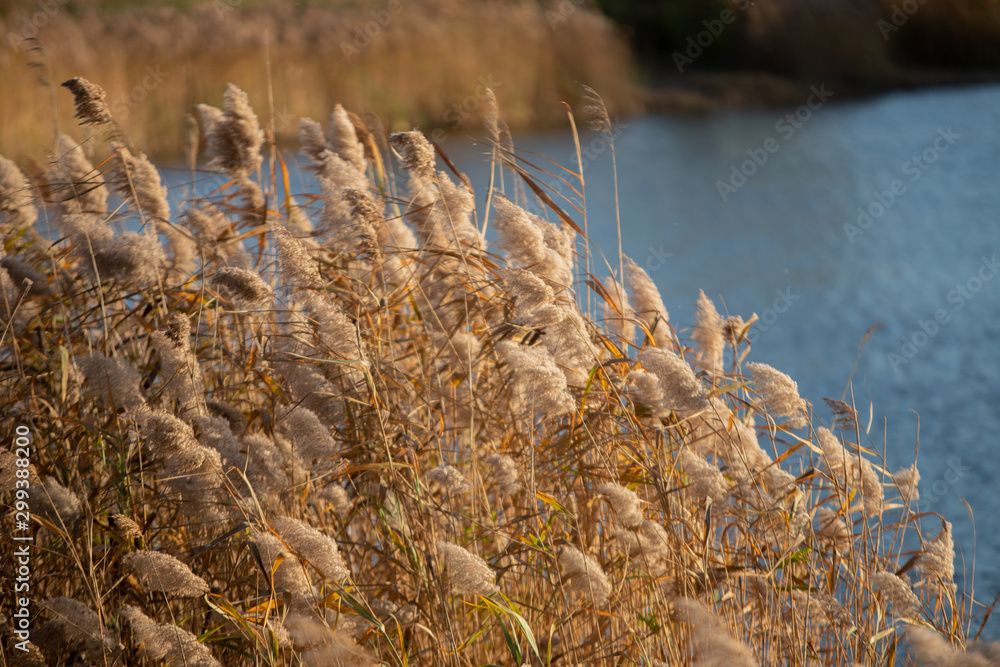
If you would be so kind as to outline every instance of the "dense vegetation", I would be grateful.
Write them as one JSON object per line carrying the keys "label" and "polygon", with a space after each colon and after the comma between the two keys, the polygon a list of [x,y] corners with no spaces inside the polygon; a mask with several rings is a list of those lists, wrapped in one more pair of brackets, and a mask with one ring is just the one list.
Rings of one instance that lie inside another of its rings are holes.
{"label": "dense vegetation", "polygon": [[[438,168],[447,163],[417,130],[388,135],[337,105],[325,126],[305,118],[298,123],[301,145],[323,190],[318,199],[290,192],[281,157],[241,89],[229,86],[223,107],[197,106],[207,164],[194,177],[215,179],[211,193],[171,206],[156,168],[131,146],[99,86],[78,78],[68,81],[86,140],[58,135],[52,160],[33,181],[12,161],[0,157],[2,432],[0,479],[3,534],[30,537],[30,643],[18,635],[17,605],[5,579],[0,640],[22,664],[159,665],[795,665],[994,665],[1000,647],[972,642],[983,607],[957,589],[951,525],[941,517],[920,512],[918,467],[890,471],[853,403],[831,400],[819,411],[800,397],[793,379],[751,358],[753,316],[722,317],[702,293],[691,332],[676,329],[650,276],[620,252],[608,261],[587,242],[588,219],[581,175],[559,171],[572,198],[557,201],[513,148],[491,90],[484,93],[486,137],[497,169],[481,211],[465,178]],[[590,113],[605,142],[613,142],[606,107],[593,95]],[[23,542],[1,540],[2,572],[13,572]],[[41,233],[40,217],[59,227],[54,237]],[[274,180],[260,179],[265,157]]]}

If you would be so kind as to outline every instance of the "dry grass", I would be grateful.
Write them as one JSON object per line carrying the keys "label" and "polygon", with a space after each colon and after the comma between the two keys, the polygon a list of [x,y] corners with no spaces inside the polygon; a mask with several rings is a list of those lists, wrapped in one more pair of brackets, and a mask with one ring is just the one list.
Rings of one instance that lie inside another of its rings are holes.
{"label": "dry grass", "polygon": [[[554,223],[525,212],[513,190],[492,193],[490,225],[498,229],[499,248],[487,247],[471,193],[443,170],[419,132],[386,137],[337,121],[334,137],[306,124],[304,138],[325,195],[315,203],[257,179],[261,153],[281,164],[241,91],[232,87],[224,109],[201,109],[210,160],[225,171],[229,186],[166,212],[154,169],[121,149],[92,170],[79,153],[62,154],[37,204],[63,231],[52,244],[31,226],[35,190],[9,162],[0,162],[0,215],[4,216],[2,404],[5,443],[20,425],[31,430],[32,638],[51,664],[358,665],[781,665],[910,664],[903,632],[918,624],[912,647],[922,657],[955,665],[989,664],[965,650],[977,605],[956,593],[949,524],[918,511],[916,469],[891,473],[848,404],[836,405],[837,433],[826,429],[788,377],[764,365],[746,366],[750,320],[719,317],[709,298],[699,301],[694,348],[673,328],[651,281],[627,262],[629,298],[583,272],[575,218],[585,201],[563,202]],[[13,503],[14,467],[5,449],[0,474],[5,508]],[[613,331],[579,306],[590,289],[615,326]],[[90,117],[102,116],[92,89],[78,85]],[[101,195],[108,184],[120,192],[125,204],[108,209]],[[114,122],[96,126],[110,139],[124,139]],[[12,562],[12,541],[0,544],[5,571]],[[409,172],[406,188],[392,175],[398,163]],[[4,532],[14,531],[13,513],[4,513]],[[35,281],[22,299],[22,277]]]}
{"label": "dry grass", "polygon": [[[136,143],[155,156],[182,155],[189,127],[185,117],[199,101],[220,102],[219,93],[229,81],[240,85],[259,108],[267,108],[273,98],[279,140],[294,138],[298,117],[323,117],[338,102],[358,111],[373,111],[393,128],[407,129],[416,125],[456,129],[478,121],[483,81],[488,81],[508,103],[507,121],[513,126],[549,124],[565,119],[560,100],[574,100],[579,81],[603,89],[618,113],[635,109],[638,98],[628,47],[608,19],[581,5],[552,27],[544,7],[535,0],[503,0],[496,2],[373,0],[356,3],[254,3],[230,0],[197,3],[186,11],[164,7],[87,11],[53,2],[54,12],[41,12],[37,34],[23,22],[40,10],[35,3],[0,20],[0,72],[0,99],[19,99],[19,105],[7,105],[0,129],[0,146],[5,154],[43,156],[53,137],[39,118],[53,118],[52,95],[35,84],[36,66],[57,82],[78,75],[103,82],[110,106]],[[266,63],[269,57],[274,91],[269,91]],[[68,114],[57,114],[62,127],[72,126]]]}

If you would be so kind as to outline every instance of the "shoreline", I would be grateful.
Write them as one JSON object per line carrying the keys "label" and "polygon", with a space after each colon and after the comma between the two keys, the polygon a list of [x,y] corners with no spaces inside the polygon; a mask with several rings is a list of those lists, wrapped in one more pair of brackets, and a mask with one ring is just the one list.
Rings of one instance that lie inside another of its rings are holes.
{"label": "shoreline", "polygon": [[[664,76],[644,87],[644,113],[689,114],[711,114],[730,110],[779,108],[800,105],[810,94],[811,87],[820,83],[784,77],[761,71],[716,71]],[[904,70],[900,69],[879,82],[851,83],[842,81],[820,82],[836,91],[836,103],[869,99],[900,92],[996,84],[1000,83],[1000,71],[961,72],[949,70]]]}

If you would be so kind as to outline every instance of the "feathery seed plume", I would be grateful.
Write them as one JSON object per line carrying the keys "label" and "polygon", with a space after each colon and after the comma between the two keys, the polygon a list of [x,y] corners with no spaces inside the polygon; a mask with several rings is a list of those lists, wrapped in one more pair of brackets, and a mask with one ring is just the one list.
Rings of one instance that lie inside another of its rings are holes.
{"label": "feathery seed plume", "polygon": [[295,455],[300,458],[308,469],[318,473],[324,472],[337,464],[337,455],[340,448],[331,434],[329,427],[323,424],[315,413],[303,407],[297,407],[284,416],[279,423],[280,430],[291,441]]}
{"label": "feathery seed plume", "polygon": [[504,341],[497,345],[497,350],[512,372],[512,398],[515,409],[519,411],[533,408],[534,414],[557,416],[572,412],[576,406],[575,400],[568,390],[565,376],[560,370],[552,357],[545,348],[521,346],[511,341]]}
{"label": "feathery seed plume", "polygon": [[224,111],[202,104],[197,107],[202,119],[209,158],[208,169],[217,169],[233,175],[239,174],[247,175],[258,167],[262,160],[260,148],[264,140],[264,136],[255,113],[250,105],[248,95],[230,82],[224,96]]}
{"label": "feathery seed plume", "polygon": [[[308,596],[312,594],[312,588],[305,576],[300,561],[286,550],[280,539],[269,533],[257,533],[250,538],[250,542],[259,558],[259,564],[262,568],[262,573],[269,585],[276,591],[284,590],[296,597]],[[275,565],[279,558],[283,559],[275,569]]]}
{"label": "feathery seed plume", "polygon": [[639,527],[645,519],[642,509],[640,500],[635,492],[621,485],[609,482],[604,482],[597,487],[597,492],[607,498],[621,524],[629,528]]}
{"label": "feathery seed plume", "polygon": [[819,507],[816,516],[818,526],[817,535],[831,544],[835,551],[843,553],[849,550],[854,537],[851,529],[843,519],[839,513],[826,507]]}
{"label": "feathery seed plume", "polygon": [[231,431],[236,435],[240,434],[245,430],[247,425],[245,416],[241,410],[221,400],[206,399],[206,407],[209,413],[215,416],[224,418],[228,423]]}
{"label": "feathery seed plume", "polygon": [[319,490],[318,496],[329,503],[335,513],[342,516],[347,514],[351,508],[351,501],[344,487],[338,484],[328,484]]}
{"label": "feathery seed plume", "polygon": [[132,203],[146,217],[162,222],[170,220],[170,211],[167,188],[163,186],[159,172],[143,153],[134,156],[125,146],[115,143],[113,147],[118,158],[111,179],[117,192]]}
{"label": "feathery seed plume", "polygon": [[521,487],[520,476],[516,465],[513,459],[508,456],[502,455],[492,455],[486,458],[486,463],[492,466],[491,480],[497,485],[499,493],[504,496],[509,496],[518,491]]}
{"label": "feathery seed plume", "polygon": [[916,662],[917,667],[996,667],[1000,662],[1000,642],[975,641],[968,645],[965,652],[953,646],[935,631],[922,626],[912,625],[906,629],[906,638],[912,650],[908,653]]}
{"label": "feathery seed plume", "polygon": [[81,77],[75,77],[61,83],[62,87],[67,87],[74,96],[74,102],[76,110],[75,117],[79,119],[79,125],[108,123],[112,120],[106,100],[106,93],[101,87]]}
{"label": "feathery seed plume", "polygon": [[123,557],[122,562],[128,569],[138,575],[148,590],[162,593],[171,598],[187,598],[198,597],[209,592],[209,586],[203,579],[192,572],[189,566],[171,555],[163,552],[142,550],[128,553]]}
{"label": "feathery seed plume", "polygon": [[332,630],[328,628],[322,640],[301,651],[300,656],[302,667],[374,667],[377,663],[366,649],[360,646],[348,632],[342,629]]}
{"label": "feathery seed plume", "polygon": [[37,219],[37,211],[34,201],[33,190],[29,180],[13,161],[0,156],[0,236],[4,236],[22,228],[33,224]]}
{"label": "feathery seed plume", "polygon": [[954,565],[955,557],[954,543],[952,536],[952,523],[943,520],[943,528],[939,534],[934,540],[924,543],[917,566],[917,571],[921,578],[937,584],[944,590],[949,591],[953,594],[957,590],[957,586],[954,582],[955,569]]}
{"label": "feathery seed plume", "polygon": [[775,418],[787,418],[786,426],[796,429],[805,428],[808,424],[806,417],[807,404],[805,400],[800,398],[796,382],[787,375],[764,363],[750,362],[746,366],[763,400],[765,409]]}
{"label": "feathery seed plume", "polygon": [[203,413],[205,409],[201,369],[197,357],[190,347],[190,323],[185,315],[178,313],[170,319],[168,330],[152,332],[151,338],[160,356],[165,380],[164,390],[178,400],[184,410],[195,410]]}
{"label": "feathery seed plume", "polygon": [[749,647],[733,636],[716,613],[701,602],[693,599],[682,598],[675,601],[679,614],[691,626],[691,642],[695,659],[692,664],[697,667],[709,667],[715,665],[725,665],[735,667],[757,667],[758,663],[753,656]]}
{"label": "feathery seed plume", "polygon": [[915,618],[919,616],[921,605],[919,600],[913,592],[909,583],[895,574],[882,569],[872,576],[872,583],[883,599],[886,605],[893,605],[893,615],[898,618]]}
{"label": "feathery seed plume", "polygon": [[108,191],[100,175],[84,154],[83,147],[67,135],[58,135],[56,142],[54,160],[45,173],[45,179],[52,191],[52,197],[58,202],[64,214],[88,213],[102,217],[106,216]]}
{"label": "feathery seed plume", "polygon": [[[645,369],[636,368],[630,371],[627,376],[627,393],[638,408],[642,408],[652,419],[658,419],[666,416],[670,412],[664,408],[666,398],[662,385],[658,377]],[[637,415],[641,413],[637,410]]]}
{"label": "feathery seed plume", "polygon": [[498,246],[507,253],[509,262],[516,267],[526,269],[549,283],[557,291],[571,287],[573,281],[572,268],[567,262],[560,250],[566,250],[557,243],[561,233],[555,225],[521,208],[502,195],[496,195],[494,199],[495,221],[498,237]]}
{"label": "feathery seed plume", "polygon": [[375,204],[367,192],[356,188],[344,188],[343,193],[343,199],[349,204],[354,224],[355,242],[361,256],[376,264],[380,262],[381,254],[379,239],[379,231],[385,227],[385,221],[383,213]]}
{"label": "feathery seed plume", "polygon": [[472,220],[475,208],[475,199],[473,191],[464,182],[456,183],[444,172],[438,172],[437,177],[439,200],[434,204],[433,215],[436,219],[436,226],[444,236],[446,245],[460,248],[464,246],[485,249],[487,243]]}
{"label": "feathery seed plume", "polygon": [[304,244],[294,237],[284,225],[277,224],[271,229],[277,247],[279,264],[283,277],[288,284],[296,288],[318,288],[323,284],[316,262],[310,255]]}
{"label": "feathery seed plume", "polygon": [[363,147],[358,138],[355,127],[348,114],[341,104],[337,104],[329,119],[328,130],[329,139],[327,144],[329,149],[354,166],[358,172],[363,174],[367,167]]}
{"label": "feathery seed plume", "polygon": [[916,464],[910,466],[899,470],[892,476],[895,485],[904,501],[909,502],[914,502],[920,499],[918,485],[921,477]]}
{"label": "feathery seed plume", "polygon": [[610,300],[602,299],[599,304],[603,318],[609,330],[615,332],[623,342],[632,343],[635,337],[635,321],[636,315],[629,302],[627,294],[623,292],[620,282],[613,276],[608,275],[603,282]]}
{"label": "feathery seed plume", "polygon": [[141,376],[135,367],[124,356],[106,357],[99,353],[94,353],[80,359],[81,369],[85,377],[88,390],[105,406],[128,409],[136,407],[145,402],[140,391]]}
{"label": "feathery seed plume", "polygon": [[571,594],[582,598],[596,607],[604,606],[607,602],[612,591],[610,581],[598,563],[575,547],[566,544],[559,555],[559,563],[563,570],[568,590]]}
{"label": "feathery seed plume", "polygon": [[439,552],[445,560],[452,589],[459,594],[489,596],[500,591],[495,584],[496,576],[494,572],[482,558],[457,545],[441,541],[436,544]]}
{"label": "feathery seed plume", "polygon": [[648,348],[638,356],[639,362],[659,379],[664,398],[663,409],[693,411],[702,410],[708,407],[707,397],[708,393],[704,385],[699,381],[686,361],[670,350],[658,348]]}
{"label": "feathery seed plume", "polygon": [[525,269],[517,268],[502,268],[498,270],[498,274],[504,282],[508,291],[515,300],[517,318],[519,322],[526,324],[536,319],[532,316],[543,307],[553,305],[555,300],[555,294],[552,288],[533,273]]}
{"label": "feathery seed plume", "polygon": [[630,528],[616,528],[611,531],[617,539],[621,540],[625,551],[633,556],[633,566],[640,567],[656,577],[662,577],[666,572],[666,564],[672,552],[670,536],[662,525],[657,521],[645,519],[639,524]]}
{"label": "feathery seed plume", "polygon": [[3,250],[0,246],[0,267],[7,272],[14,285],[23,285],[25,279],[30,280],[32,284],[28,293],[31,297],[40,296],[45,296],[53,294],[53,290],[46,275],[32,265],[13,257],[3,256]]}
{"label": "feathery seed plume", "polygon": [[45,517],[56,526],[70,528],[75,521],[81,516],[81,504],[77,495],[59,483],[54,477],[47,476],[42,479],[44,488],[34,490],[30,497],[30,506],[33,513]]}
{"label": "feathery seed plume", "polygon": [[126,606],[119,615],[124,620],[131,633],[133,644],[141,657],[154,662],[162,662],[189,667],[221,667],[220,663],[213,657],[209,648],[198,641],[196,636],[184,629],[172,624],[158,624],[133,606]]}
{"label": "feathery seed plume", "polygon": [[414,131],[396,133],[390,136],[389,143],[401,153],[404,168],[414,176],[428,182],[433,180],[435,172],[435,153],[433,148],[421,131],[413,130]]}
{"label": "feathery seed plume", "polygon": [[367,191],[368,186],[367,179],[348,162],[327,149],[321,156],[318,179],[322,190],[323,209],[318,229],[325,238],[325,246],[335,252],[356,253],[359,246],[356,228],[357,224],[353,216],[350,203],[344,199],[345,189]]}
{"label": "feathery seed plume", "polygon": [[140,549],[144,541],[144,537],[140,526],[132,519],[120,513],[114,513],[109,516],[108,522],[110,527],[116,531],[126,542]]}
{"label": "feathery seed plume", "polygon": [[641,319],[647,330],[651,331],[657,347],[668,349],[674,347],[669,326],[669,316],[665,307],[658,289],[646,271],[639,266],[630,258],[625,257],[626,269],[625,274],[626,282],[631,298],[633,312]]}
{"label": "feathery seed plume", "polygon": [[841,441],[828,428],[820,427],[817,432],[820,446],[824,453],[824,458],[830,473],[836,482],[837,492],[843,496],[847,496],[852,488],[859,491],[863,501],[863,509],[868,516],[878,516],[882,510],[884,491],[879,476],[870,462],[857,454],[850,453]]}
{"label": "feathery seed plume", "polygon": [[275,529],[287,545],[307,562],[329,579],[342,584],[349,579],[350,573],[341,555],[336,541],[302,521],[288,517],[281,517],[273,521]]}
{"label": "feathery seed plume", "polygon": [[717,466],[710,463],[704,458],[684,448],[679,456],[685,474],[690,480],[690,493],[696,498],[704,500],[709,499],[715,502],[721,502],[728,494],[728,485],[722,473]]}
{"label": "feathery seed plume", "polygon": [[446,464],[441,464],[427,473],[426,478],[428,482],[437,484],[441,486],[447,496],[455,495],[471,491],[472,485],[457,468]]}
{"label": "feathery seed plume", "polygon": [[823,401],[827,404],[830,409],[834,419],[832,426],[833,429],[841,429],[848,432],[856,430],[857,424],[857,414],[853,407],[845,402],[829,398],[823,398]]}
{"label": "feathery seed plume", "polygon": [[274,298],[274,291],[254,270],[232,267],[222,267],[212,278],[212,283],[226,288],[237,303],[247,308],[261,307]]}
{"label": "feathery seed plume", "polygon": [[321,165],[323,158],[323,152],[329,150],[321,124],[309,118],[301,118],[299,125],[298,139],[302,146],[302,153],[308,157],[315,165]]}
{"label": "feathery seed plume", "polygon": [[725,345],[723,334],[723,322],[712,301],[700,290],[697,304],[696,323],[692,333],[692,338],[696,344],[698,353],[696,360],[698,367],[714,375],[722,374],[723,368],[723,356]]}
{"label": "feathery seed plume", "polygon": [[[71,652],[86,650],[94,663],[100,662],[100,656],[104,653],[112,651],[117,642],[115,635],[104,626],[96,612],[86,605],[73,598],[65,597],[56,597],[43,602],[38,606],[47,612],[53,618],[37,630],[37,641],[48,653],[50,646],[58,651]],[[36,638],[34,631],[31,637]]]}

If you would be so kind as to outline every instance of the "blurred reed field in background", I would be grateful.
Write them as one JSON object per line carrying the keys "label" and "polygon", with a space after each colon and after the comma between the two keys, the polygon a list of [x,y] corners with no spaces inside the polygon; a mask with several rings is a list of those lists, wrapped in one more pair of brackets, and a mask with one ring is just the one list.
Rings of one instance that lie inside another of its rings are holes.
{"label": "blurred reed field in background", "polygon": [[[702,292],[691,331],[677,330],[651,277],[618,249],[606,257],[590,244],[582,175],[563,168],[566,199],[542,184],[553,182],[514,151],[491,90],[484,93],[484,131],[494,170],[480,211],[471,186],[417,130],[386,135],[336,104],[325,123],[302,118],[294,127],[323,194],[309,198],[290,191],[281,152],[267,140],[247,94],[230,84],[221,107],[197,105],[205,166],[223,185],[173,207],[156,168],[129,140],[97,85],[77,77],[62,84],[74,93],[78,119],[110,156],[91,164],[70,128],[36,180],[0,157],[1,402],[3,442],[27,439],[26,457],[0,450],[1,533],[31,534],[31,633],[24,664],[161,665],[616,665],[946,665],[974,667],[996,664],[1000,646],[977,638],[992,608],[957,586],[955,545],[947,518],[920,509],[920,476],[916,463],[891,471],[851,399],[811,406],[782,371],[753,361],[754,314],[724,316]],[[615,138],[605,104],[588,90],[586,116],[611,146]],[[9,656],[18,637],[7,618],[0,618],[0,642]],[[17,542],[0,539],[0,563],[13,563]],[[58,224],[58,239],[42,235],[36,221]],[[16,502],[32,517],[14,522]],[[265,158],[275,179],[260,178]],[[12,613],[6,592],[0,616]]]}
{"label": "blurred reed field in background", "polygon": [[[265,3],[240,0],[182,3],[17,2],[0,17],[0,98],[21,100],[18,106],[5,109],[0,127],[0,147],[8,155],[44,156],[54,146],[49,124],[36,121],[53,116],[52,92],[35,82],[39,70],[56,82],[79,74],[102,82],[110,105],[135,141],[151,154],[164,157],[179,156],[190,126],[186,116],[198,101],[222,102],[218,92],[229,82],[238,83],[257,107],[267,108],[273,99],[279,141],[294,138],[298,116],[322,117],[336,103],[375,113],[393,129],[405,129],[418,125],[456,130],[478,120],[484,81],[505,97],[511,126],[546,125],[566,120],[561,100],[574,101],[581,82],[604,90],[613,113],[635,111],[639,101],[629,49],[612,22],[587,6],[575,7],[554,30],[543,6],[534,0],[502,0],[495,2],[376,0],[359,2]],[[71,121],[64,105],[57,105],[61,127]],[[272,90],[268,91],[268,59]]]}

